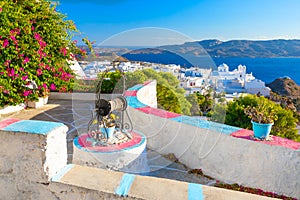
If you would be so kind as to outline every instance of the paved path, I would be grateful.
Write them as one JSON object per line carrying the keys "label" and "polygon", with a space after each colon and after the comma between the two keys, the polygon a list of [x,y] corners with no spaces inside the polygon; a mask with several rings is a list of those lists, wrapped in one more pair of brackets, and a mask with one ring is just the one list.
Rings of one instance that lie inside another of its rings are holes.
{"label": "paved path", "polygon": [[[68,162],[71,163],[72,161],[73,145],[73,138],[77,136],[78,134],[86,132],[87,128],[87,124],[91,116],[91,111],[94,102],[90,101],[83,101],[61,100],[49,100],[48,104],[41,108],[35,109],[30,109],[24,110],[18,113],[6,117],[21,119],[25,120],[28,119],[48,121],[61,122],[68,126],[69,130],[67,134],[68,146],[68,156],[69,154]],[[189,169],[188,169],[182,164],[173,162],[154,152],[148,150],[147,154],[149,166],[151,170],[147,175],[152,176],[159,177],[176,180],[189,182],[198,183],[205,185],[211,185],[215,181],[201,176],[188,173]]]}

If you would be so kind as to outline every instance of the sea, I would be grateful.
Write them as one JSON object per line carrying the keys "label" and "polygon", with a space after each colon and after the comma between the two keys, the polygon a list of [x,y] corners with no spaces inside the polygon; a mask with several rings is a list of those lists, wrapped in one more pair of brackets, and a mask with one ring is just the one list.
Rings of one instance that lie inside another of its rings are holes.
{"label": "sea", "polygon": [[256,78],[261,80],[268,84],[278,78],[288,77],[292,79],[300,86],[300,58],[238,58],[234,58],[212,58],[217,67],[218,66],[223,63],[227,64],[230,70],[236,69],[238,65],[242,64],[246,66],[247,73],[252,73]]}

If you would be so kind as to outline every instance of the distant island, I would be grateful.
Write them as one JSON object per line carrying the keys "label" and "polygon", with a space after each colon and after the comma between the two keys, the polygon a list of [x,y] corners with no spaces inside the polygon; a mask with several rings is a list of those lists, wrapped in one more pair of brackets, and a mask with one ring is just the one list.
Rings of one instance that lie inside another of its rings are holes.
{"label": "distant island", "polygon": [[[207,52],[210,56],[215,57],[241,57],[262,58],[285,57],[300,57],[300,40],[286,40],[280,39],[278,40],[255,41],[247,40],[232,40],[224,42],[217,40],[204,40],[198,42]],[[189,43],[184,43],[183,46],[187,45],[188,48]]]}
{"label": "distant island", "polygon": [[287,57],[300,57],[300,40],[285,40],[281,39],[275,40],[258,41],[244,40],[232,40],[223,42],[223,41],[213,39],[211,40],[206,40],[191,42],[187,42],[183,44],[175,45],[170,45],[162,46],[155,48],[145,48],[132,51],[123,55],[125,57],[130,60],[151,61],[152,56],[154,61],[154,59],[166,57],[170,57],[170,52],[181,55],[197,56],[206,55],[212,57],[224,57],[257,58],[264,58]]}

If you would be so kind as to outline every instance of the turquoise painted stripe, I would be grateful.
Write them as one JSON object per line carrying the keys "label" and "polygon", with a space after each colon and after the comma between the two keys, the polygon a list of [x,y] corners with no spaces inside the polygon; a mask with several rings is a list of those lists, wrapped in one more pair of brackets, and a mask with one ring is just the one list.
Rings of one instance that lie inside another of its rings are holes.
{"label": "turquoise painted stripe", "polygon": [[48,133],[56,128],[63,126],[65,125],[63,123],[53,122],[42,121],[34,120],[23,120],[9,125],[2,130],[18,132],[24,132],[28,133],[37,134],[47,135]]}
{"label": "turquoise painted stripe", "polygon": [[201,184],[189,183],[188,188],[188,200],[204,200],[203,189],[202,191],[202,186]]}
{"label": "turquoise painted stripe", "polygon": [[144,104],[139,101],[136,96],[127,96],[126,99],[128,103],[128,104],[130,107],[137,108],[145,107],[148,106]]}
{"label": "turquoise painted stripe", "polygon": [[70,170],[74,167],[74,164],[69,164],[67,165],[63,168],[51,178],[51,181],[55,182],[59,182],[62,177]]}
{"label": "turquoise painted stripe", "polygon": [[130,90],[130,91],[134,90],[138,90],[142,88],[143,87],[145,86],[141,84],[137,84],[139,85],[136,85],[126,90]]}
{"label": "turquoise painted stripe", "polygon": [[197,118],[186,116],[178,116],[180,117],[170,118],[170,120],[171,120],[183,123],[201,128],[207,129],[226,134],[230,134],[239,130],[241,130],[241,128],[236,127],[218,123],[204,120]]}
{"label": "turquoise painted stripe", "polygon": [[118,187],[115,191],[115,195],[116,194],[120,196],[127,196],[133,182],[135,178],[135,175],[131,174],[126,174],[128,173],[124,174],[121,181],[119,186]]}

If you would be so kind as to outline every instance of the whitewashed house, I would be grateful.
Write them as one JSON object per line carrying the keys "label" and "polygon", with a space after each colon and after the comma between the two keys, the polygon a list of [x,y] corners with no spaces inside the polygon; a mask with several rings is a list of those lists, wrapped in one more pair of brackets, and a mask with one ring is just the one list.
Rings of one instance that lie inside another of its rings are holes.
{"label": "whitewashed house", "polygon": [[219,66],[218,65],[218,70],[212,72],[210,77],[212,86],[217,90],[215,91],[230,93],[246,93],[255,94],[260,93],[261,95],[268,96],[270,93],[270,88],[266,87],[264,82],[255,78],[252,74],[253,73],[247,74],[246,71],[246,66],[244,65],[240,65],[235,69],[232,71],[229,70],[229,66],[224,63]]}

